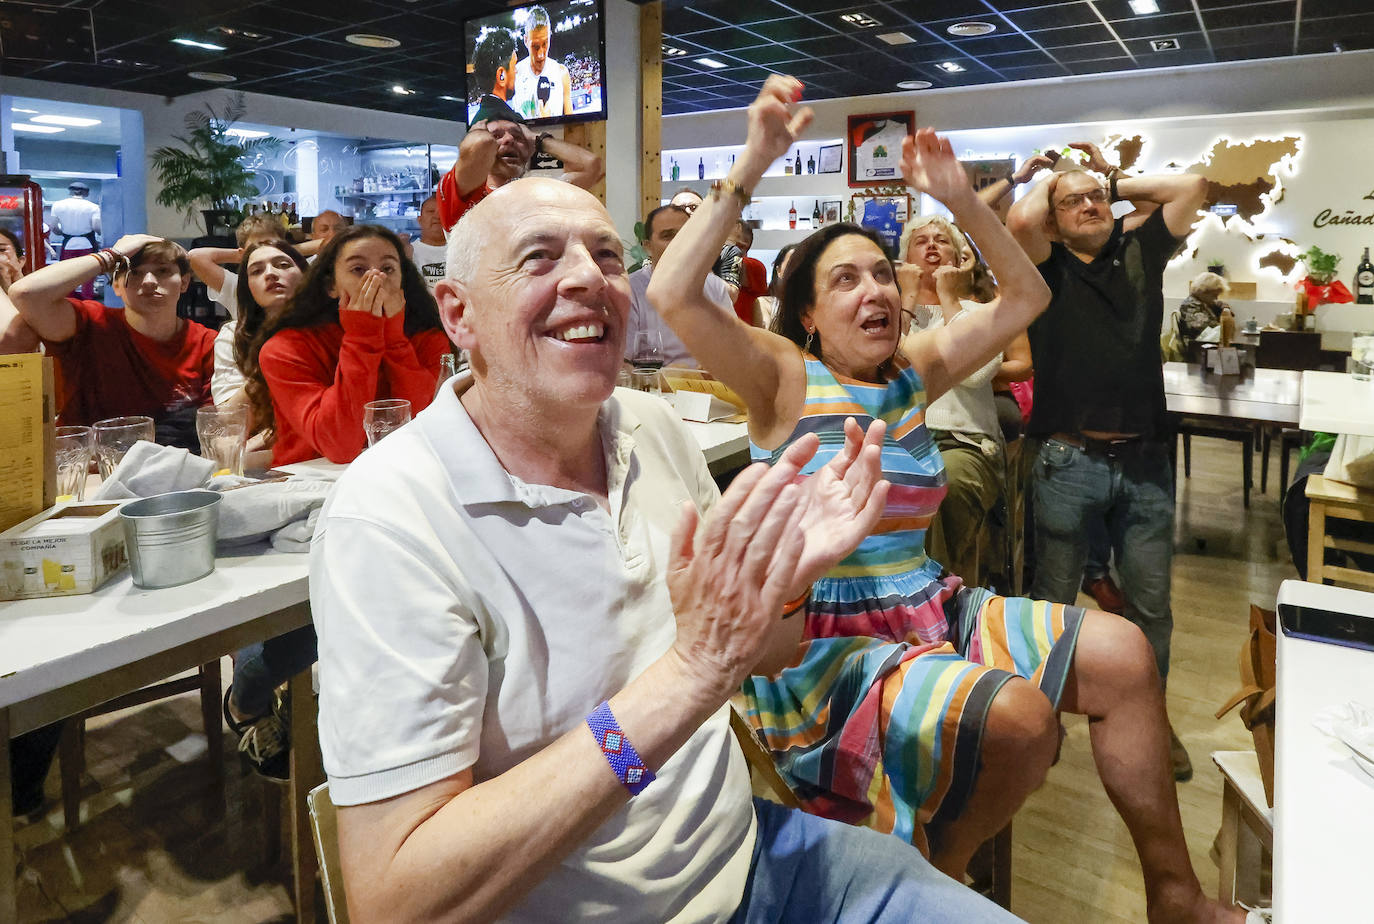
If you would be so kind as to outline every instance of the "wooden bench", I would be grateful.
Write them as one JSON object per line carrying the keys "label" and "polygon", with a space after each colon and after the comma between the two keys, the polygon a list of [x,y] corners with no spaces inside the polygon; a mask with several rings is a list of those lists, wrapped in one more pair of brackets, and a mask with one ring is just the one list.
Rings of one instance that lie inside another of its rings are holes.
{"label": "wooden bench", "polygon": [[1333,582],[1374,591],[1374,574],[1356,569],[1326,564],[1326,549],[1333,549],[1374,555],[1374,543],[1330,536],[1327,531],[1327,519],[1332,518],[1374,524],[1374,490],[1358,488],[1313,474],[1309,477],[1306,486],[1306,496],[1310,502],[1308,544],[1307,580],[1314,583]]}

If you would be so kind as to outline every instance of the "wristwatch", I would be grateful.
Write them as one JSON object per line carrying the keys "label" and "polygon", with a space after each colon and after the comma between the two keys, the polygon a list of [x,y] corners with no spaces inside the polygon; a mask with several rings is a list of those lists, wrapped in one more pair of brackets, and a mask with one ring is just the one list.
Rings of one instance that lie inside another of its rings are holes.
{"label": "wristwatch", "polygon": [[549,138],[553,137],[552,133],[548,132],[540,132],[536,138],[535,151],[542,154],[544,141]]}

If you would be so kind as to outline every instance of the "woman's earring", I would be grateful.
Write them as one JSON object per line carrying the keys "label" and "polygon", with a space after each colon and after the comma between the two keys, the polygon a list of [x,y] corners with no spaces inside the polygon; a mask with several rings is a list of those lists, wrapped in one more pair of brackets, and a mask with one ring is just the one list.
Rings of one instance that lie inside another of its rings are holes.
{"label": "woman's earring", "polygon": [[810,353],[814,338],[814,329],[808,329],[806,339],[803,348],[805,352]]}

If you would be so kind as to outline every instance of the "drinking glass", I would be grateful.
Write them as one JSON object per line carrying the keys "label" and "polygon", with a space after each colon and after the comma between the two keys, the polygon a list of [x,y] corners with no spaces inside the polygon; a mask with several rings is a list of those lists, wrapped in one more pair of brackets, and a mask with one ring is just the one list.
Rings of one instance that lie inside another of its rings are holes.
{"label": "drinking glass", "polygon": [[93,426],[96,455],[102,479],[108,479],[130,448],[138,441],[156,442],[155,426],[152,418],[144,416],[124,416],[97,421]]}
{"label": "drinking glass", "polygon": [[656,369],[636,367],[631,374],[631,388],[652,394],[661,395],[662,390],[659,378],[659,371]]}
{"label": "drinking glass", "polygon": [[249,429],[248,408],[244,406],[230,407],[205,406],[198,409],[196,416],[196,430],[200,445],[200,455],[214,463],[213,475],[242,475],[244,451]]}
{"label": "drinking glass", "polygon": [[364,429],[369,447],[373,446],[384,437],[403,426],[411,420],[411,403],[405,399],[383,399],[369,402],[364,406]]}
{"label": "drinking glass", "polygon": [[1351,373],[1353,378],[1360,381],[1370,381],[1374,374],[1374,331],[1363,331],[1355,333],[1352,337],[1352,366]]}
{"label": "drinking glass", "polygon": [[636,331],[632,345],[631,364],[637,370],[658,370],[664,365],[663,352],[663,339],[660,331]]}
{"label": "drinking glass", "polygon": [[58,500],[82,500],[93,449],[92,428],[84,426],[65,426],[56,428],[55,435],[56,450],[55,455],[57,489]]}

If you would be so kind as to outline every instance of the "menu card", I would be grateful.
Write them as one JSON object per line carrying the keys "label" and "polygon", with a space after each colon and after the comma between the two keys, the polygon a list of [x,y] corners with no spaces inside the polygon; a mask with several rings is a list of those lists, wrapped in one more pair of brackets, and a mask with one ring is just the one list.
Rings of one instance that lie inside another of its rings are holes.
{"label": "menu card", "polygon": [[40,512],[55,502],[55,467],[52,463],[55,452],[53,377],[51,359],[37,353],[0,355],[0,530],[6,529]]}

